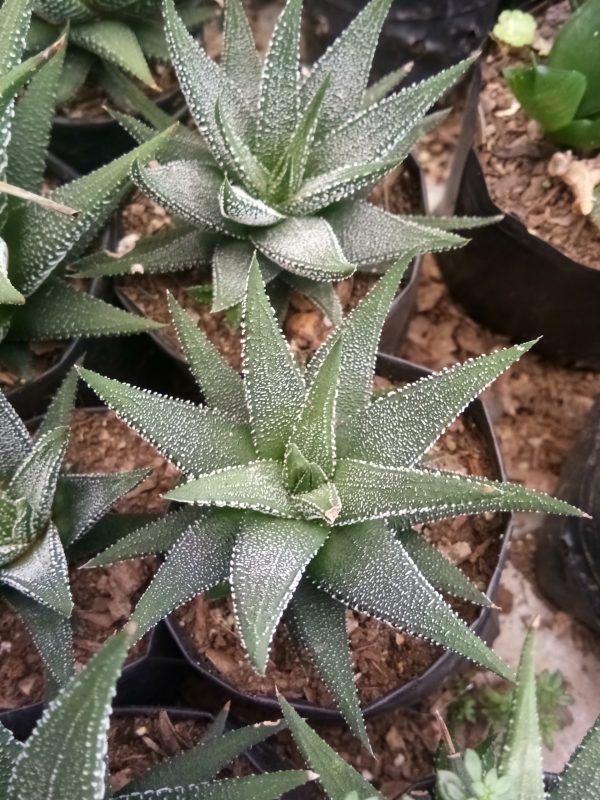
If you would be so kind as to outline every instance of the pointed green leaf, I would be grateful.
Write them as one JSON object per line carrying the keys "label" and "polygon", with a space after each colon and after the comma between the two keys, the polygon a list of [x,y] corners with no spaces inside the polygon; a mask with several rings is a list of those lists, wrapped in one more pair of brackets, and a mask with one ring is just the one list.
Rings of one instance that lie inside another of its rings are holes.
{"label": "pointed green leaf", "polygon": [[299,64],[302,0],[288,0],[279,18],[271,39],[263,68],[260,88],[259,119],[255,145],[262,162],[268,167],[274,166],[280,154],[285,148],[296,127],[299,113],[299,85],[300,77]]}
{"label": "pointed green leaf", "polygon": [[32,0],[5,0],[0,9],[0,74],[4,74],[20,62],[23,52],[29,28],[33,4]]}
{"label": "pointed green leaf", "polygon": [[333,344],[343,335],[343,346],[337,402],[337,416],[341,422],[355,418],[364,412],[372,393],[372,385],[377,348],[383,325],[399,284],[411,260],[410,256],[405,256],[393,265],[377,283],[356,308],[318,351],[310,362],[308,368],[308,375],[312,380]]}
{"label": "pointed green leaf", "polygon": [[430,585],[403,548],[383,523],[377,521],[349,526],[334,530],[309,567],[309,577],[321,588],[348,605],[409,633],[437,643],[446,649],[452,650],[506,678],[511,679],[511,673],[501,660],[479,639],[444,601],[440,594]]}
{"label": "pointed green leaf", "polygon": [[[213,257],[213,296],[212,311],[216,313],[233,307],[243,302],[247,285],[250,266],[255,251],[249,241],[234,241],[225,239],[216,246]],[[261,273],[265,284],[273,279],[279,271],[278,267],[261,256],[259,264]],[[192,296],[196,296],[193,287],[188,291]]]}
{"label": "pointed green leaf", "polygon": [[26,304],[18,309],[13,317],[9,333],[9,339],[25,340],[69,339],[81,336],[100,336],[141,333],[162,328],[161,324],[117,308],[84,292],[77,290],[58,277],[52,276],[29,297]]}
{"label": "pointed green leaf", "polygon": [[406,145],[411,146],[415,139],[414,134],[428,109],[448,91],[470,67],[472,60],[468,59],[417,84],[408,87],[386,98],[376,105],[360,111],[352,119],[348,120],[339,128],[326,135],[314,148],[308,167],[309,175],[318,175],[351,164],[365,164],[395,156],[398,162],[402,160],[401,152],[408,152]]}
{"label": "pointed green leaf", "polygon": [[379,398],[368,406],[366,412],[355,420],[353,426],[348,432],[348,453],[353,457],[390,466],[411,466],[417,463],[431,446],[474,399],[533,346],[534,341],[500,350],[490,355],[468,360],[462,364],[429,376]]}
{"label": "pointed green leaf", "polygon": [[381,466],[351,459],[343,459],[338,462],[334,478],[342,503],[342,511],[336,523],[345,524],[371,519],[380,519],[391,516],[401,517],[404,524],[430,521],[466,514],[506,511],[520,511],[582,516],[582,512],[566,502],[518,485],[461,475],[457,473]]}
{"label": "pointed green leaf", "polygon": [[484,227],[498,222],[502,219],[502,215],[482,217],[472,216],[454,216],[450,217],[444,216],[418,215],[397,215],[403,220],[410,222],[414,222],[427,227],[436,228],[441,231],[453,231],[457,230],[462,231]]}
{"label": "pointed green leaf", "polygon": [[255,46],[251,28],[243,6],[241,0],[228,0],[226,11],[224,15],[224,40],[221,66],[230,82],[240,87],[241,92],[248,100],[249,105],[253,110],[258,108],[259,95],[262,67],[261,61]]}
{"label": "pointed green leaf", "polygon": [[421,225],[421,218],[417,216],[413,219],[393,214],[375,206],[364,200],[349,200],[338,204],[326,212],[326,218],[332,227],[345,254],[358,267],[376,267],[380,269],[394,262],[404,255],[444,251],[462,246],[467,241],[456,234],[448,233],[431,226]]}
{"label": "pointed green leaf", "polygon": [[215,109],[218,101],[240,138],[244,140],[250,124],[247,104],[242,94],[234,83],[229,81],[224,71],[214,62],[208,56],[189,33],[176,11],[173,0],[163,0],[163,10],[165,25],[165,34],[171,59],[184,95],[191,113],[214,158],[220,162],[222,166],[231,165],[229,154],[223,142],[215,115]]}
{"label": "pointed green leaf", "polygon": [[230,172],[244,185],[259,196],[264,194],[269,180],[269,176],[267,171],[254,155],[248,146],[238,133],[219,100],[218,99],[215,108],[215,121],[222,140],[224,159]]}
{"label": "pointed green leaf", "polygon": [[8,784],[13,765],[20,751],[22,744],[17,740],[13,736],[9,729],[0,723],[0,792],[2,797],[5,797],[8,789]]}
{"label": "pointed green leaf", "polygon": [[148,21],[136,19],[127,21],[138,42],[140,48],[147,60],[156,61],[164,63],[170,62],[167,44],[160,23],[156,20],[148,20]]}
{"label": "pointed green leaf", "polygon": [[80,800],[97,800],[105,796],[105,769],[106,739],[112,698],[115,692],[115,682],[132,638],[122,632],[111,637],[99,652],[50,704],[17,758],[10,781],[7,800],[65,800],[69,798]]}
{"label": "pointed green leaf", "polygon": [[60,427],[49,432],[35,442],[28,456],[22,461],[6,486],[6,493],[15,499],[25,498],[32,511],[30,524],[33,530],[38,530],[46,525],[50,518],[55,490],[68,442],[68,428]]}
{"label": "pointed green leaf", "polygon": [[220,171],[210,164],[197,161],[177,161],[162,165],[155,165],[144,167],[137,162],[132,169],[132,177],[137,186],[170,213],[192,223],[211,231],[217,231],[234,236],[240,235],[241,230],[238,225],[222,217],[219,205],[219,191],[222,179]]}
{"label": "pointed green leaf", "polygon": [[328,76],[330,83],[324,102],[318,129],[321,136],[343,124],[353,112],[361,107],[371,68],[372,61],[382,27],[391,5],[391,0],[371,0],[319,60],[315,65],[301,92],[302,105],[306,106],[309,99],[314,96],[324,78]]}
{"label": "pointed green leaf", "polygon": [[39,53],[16,65],[6,73],[0,76],[0,112],[3,114],[6,109],[10,106],[17,91],[35,75],[35,74],[48,60],[55,48],[51,50]]}
{"label": "pointed green leaf", "polygon": [[86,51],[75,48],[68,48],[65,57],[63,69],[59,78],[59,82],[56,93],[55,103],[57,107],[66,103],[75,98],[77,94],[85,82],[96,60],[95,56]]}
{"label": "pointed green leaf", "polygon": [[208,741],[204,740],[196,746],[156,765],[128,784],[117,796],[124,793],[159,790],[169,786],[185,786],[214,780],[221,770],[246,751],[282,730],[284,726],[280,723],[270,721],[237,729],[217,736]]}
{"label": "pointed green leaf", "polygon": [[529,116],[536,120],[547,131],[554,131],[571,123],[575,117],[586,90],[587,82],[584,74],[572,68],[562,69],[545,65],[536,65],[532,67],[510,67],[504,71],[504,77],[513,94]]}
{"label": "pointed green leaf", "polygon": [[[133,513],[122,513],[110,512],[103,517],[67,550],[70,563],[81,563],[85,566],[85,562],[125,538],[144,525],[148,525],[157,518],[157,514],[151,512]],[[170,541],[169,546],[174,542]]]}
{"label": "pointed green leaf", "polygon": [[9,182],[31,192],[39,192],[41,187],[46,166],[46,152],[48,147],[59,78],[63,67],[66,45],[64,45],[34,77],[16,105],[11,128],[11,137],[8,149],[8,164],[7,177]]}
{"label": "pointed green leaf", "polygon": [[150,585],[138,602],[132,618],[138,625],[138,638],[152,628],[160,620],[198,594],[211,588],[227,578],[234,540],[239,526],[238,515],[217,512],[206,516],[186,529],[169,552]]}
{"label": "pointed green leaf", "polygon": [[105,87],[110,87],[111,93],[119,97],[121,104],[125,102],[131,109],[141,115],[154,129],[153,134],[160,130],[165,130],[173,124],[173,118],[164,111],[141,90],[119,69],[108,62],[104,62],[101,68],[102,82]]}
{"label": "pointed green leaf", "polygon": [[270,460],[260,460],[241,465],[223,468],[211,473],[205,474],[173,489],[165,495],[170,500],[204,506],[212,506],[256,510],[273,516],[294,518],[298,516],[296,509],[283,484],[283,467],[279,462]]}
{"label": "pointed green leaf", "polygon": [[268,300],[257,262],[254,257],[249,274],[247,292],[244,304],[245,335],[243,345],[243,356],[245,376],[244,386],[257,454],[264,458],[281,458],[299,409],[304,400],[305,392],[304,380],[297,366],[287,343],[280,330]]}
{"label": "pointed green leaf", "polygon": [[512,703],[512,707],[499,766],[500,774],[510,777],[514,800],[544,800],[545,796],[543,774],[541,739],[539,725],[534,657],[534,635],[530,632],[525,643],[521,656]]}
{"label": "pointed green leaf", "polygon": [[68,569],[64,551],[57,532],[53,525],[50,525],[45,535],[39,539],[21,556],[8,565],[0,569],[0,584],[4,583],[54,611],[66,617],[70,616],[73,605],[69,588]]}
{"label": "pointed green leaf", "polygon": [[410,65],[406,65],[398,68],[385,75],[370,86],[365,91],[362,102],[362,107],[367,108],[376,104],[382,100],[400,84],[410,71]]}
{"label": "pointed green leaf", "polygon": [[242,641],[254,668],[259,674],[264,675],[266,670],[270,645],[279,621],[293,594],[307,565],[326,540],[328,533],[326,528],[314,522],[275,519],[256,514],[245,514],[233,550],[230,575],[236,620]]}
{"label": "pointed green leaf", "polygon": [[168,293],[168,301],[171,317],[191,372],[201,389],[207,405],[224,413],[239,422],[248,422],[248,417],[245,401],[244,387],[242,378],[225,360],[210,341],[202,329],[198,327],[192,319],[177,302],[172,295]]}
{"label": "pointed green leaf", "polygon": [[598,718],[583,740],[569,759],[567,765],[561,774],[559,782],[550,793],[551,800],[579,800],[583,797],[596,797],[600,791],[600,718]]}
{"label": "pointed green leaf", "polygon": [[177,400],[107,378],[85,369],[79,369],[80,375],[111,409],[170,460],[188,473],[196,474],[231,464],[248,463],[254,455],[248,425],[235,424],[215,411],[199,407],[188,401]]}
{"label": "pointed green leaf", "polygon": [[90,242],[101,229],[131,187],[128,173],[132,164],[138,159],[149,159],[158,153],[170,135],[170,128],[148,142],[90,174],[62,186],[50,193],[50,199],[67,204],[79,211],[77,217],[65,217],[33,204],[26,204],[11,216],[11,231],[14,222],[18,233],[14,241],[8,241],[11,256],[11,276],[16,287],[26,295],[32,294],[56,267],[76,246],[81,247]]}
{"label": "pointed green leaf", "polygon": [[289,440],[297,446],[308,461],[319,465],[327,477],[331,478],[335,470],[336,458],[336,443],[335,439],[336,423],[336,402],[338,381],[341,361],[342,339],[340,338],[332,346],[313,380]]}
{"label": "pointed green leaf", "polygon": [[151,87],[157,87],[137,38],[129,26],[117,20],[105,19],[72,26],[70,33],[70,38],[73,44],[98,56],[102,59],[113,63]]}
{"label": "pointed green leaf", "polygon": [[332,695],[339,710],[354,734],[370,751],[370,746],[358,699],[349,649],[345,606],[314,586],[310,581],[302,579],[290,603],[286,621],[292,630],[294,635],[309,652],[324,683]]}
{"label": "pointed green leaf", "polygon": [[73,647],[71,625],[70,620],[14,589],[2,587],[2,599],[16,611],[29,631],[42,660],[52,676],[59,686],[63,686],[72,676],[74,669]]}
{"label": "pointed green leaf", "polygon": [[232,778],[206,784],[194,785],[185,787],[165,788],[156,793],[135,793],[122,795],[122,800],[166,800],[277,800],[283,793],[288,792],[304,783],[313,776],[298,770],[289,770],[280,772],[270,773],[239,778]]}
{"label": "pointed green leaf", "polygon": [[35,438],[38,440],[55,429],[61,427],[69,427],[71,423],[71,417],[75,402],[78,380],[78,375],[75,369],[71,369],[61,384],[52,401],[43,419],[35,433]]}
{"label": "pointed green leaf", "polygon": [[383,796],[372,787],[357,771],[343,760],[295,711],[284,698],[280,696],[279,700],[284,716],[295,742],[313,771],[316,772],[329,800],[348,800],[348,795],[354,791],[357,800],[384,800]]}
{"label": "pointed green leaf", "polygon": [[15,305],[22,304],[26,301],[23,296],[12,284],[8,276],[9,255],[7,246],[4,240],[0,237],[0,304],[5,305]]}
{"label": "pointed green leaf", "polygon": [[195,530],[197,525],[202,531],[205,524],[206,511],[193,508],[185,507],[130,530],[124,537],[117,540],[110,546],[88,561],[84,566],[87,568],[100,567],[135,558],[167,552],[171,550],[179,538],[188,530]]}
{"label": "pointed green leaf", "polygon": [[270,226],[284,219],[284,215],[269,206],[261,200],[253,197],[241,187],[232,185],[226,176],[219,191],[219,202],[222,215],[236,223],[253,227]]}
{"label": "pointed green leaf", "polygon": [[24,459],[31,448],[31,440],[27,429],[4,394],[0,391],[0,478],[5,479]]}
{"label": "pointed green leaf", "polygon": [[210,264],[215,244],[216,236],[183,223],[175,227],[140,240],[134,249],[124,255],[118,257],[106,252],[98,252],[76,262],[72,267],[81,277],[96,277],[104,275],[126,275],[141,268],[144,274],[172,272]]}
{"label": "pointed green leaf", "polygon": [[333,525],[341,510],[341,501],[335,485],[330,481],[325,481],[318,486],[312,489],[301,493],[295,494],[293,499],[296,506],[301,510],[302,516],[308,519],[324,521],[329,525]]}
{"label": "pointed green leaf", "polygon": [[376,159],[364,165],[345,165],[306,180],[300,189],[285,205],[285,210],[290,214],[304,215],[312,214],[333,204],[366,192],[377,184],[382,178],[399,164],[400,160],[395,157],[391,159]]}
{"label": "pointed green leaf", "polygon": [[268,258],[284,269],[310,279],[320,281],[340,280],[354,273],[355,266],[347,260],[329,223],[320,217],[304,216],[285,220],[268,228],[251,232],[250,237],[256,248]]}
{"label": "pointed green leaf", "polygon": [[68,547],[78,539],[109,510],[114,503],[138,485],[151,473],[150,469],[139,469],[132,471],[107,475],[65,475],[59,480],[53,508],[53,518],[64,546]]}
{"label": "pointed green leaf", "polygon": [[424,576],[438,591],[448,593],[478,605],[487,606],[491,605],[489,600],[462,571],[445,557],[436,546],[428,542],[424,535],[409,528],[398,533],[397,538],[399,542]]}

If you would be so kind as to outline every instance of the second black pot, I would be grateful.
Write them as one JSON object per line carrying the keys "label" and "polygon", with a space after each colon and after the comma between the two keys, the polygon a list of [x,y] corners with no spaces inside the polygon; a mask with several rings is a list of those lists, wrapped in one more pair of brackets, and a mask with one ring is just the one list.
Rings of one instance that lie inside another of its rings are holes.
{"label": "second black pot", "polygon": [[[203,658],[175,616],[166,618],[166,624],[185,659],[198,675],[213,685],[221,694],[224,699],[230,699],[248,711],[253,709],[261,717],[277,715],[281,711],[275,697],[250,695],[245,693],[221,675],[209,661]],[[363,707],[364,718],[370,718],[395,708],[412,706],[440,687],[445,680],[458,671],[465,661],[460,655],[446,651],[420,676]],[[488,447],[493,474],[489,477],[502,480],[506,477],[496,440],[484,404],[476,399],[464,414],[479,431]],[[388,355],[379,354],[377,364],[377,374],[396,382],[414,381],[431,373],[426,369]],[[502,542],[497,565],[486,591],[488,597],[493,600],[496,594],[507,553],[512,529],[512,520],[510,514],[503,514]],[[343,723],[342,715],[335,708],[325,708],[306,701],[290,701],[300,715],[309,719]],[[498,633],[497,613],[489,607],[482,609],[470,628],[487,643],[491,643]]]}

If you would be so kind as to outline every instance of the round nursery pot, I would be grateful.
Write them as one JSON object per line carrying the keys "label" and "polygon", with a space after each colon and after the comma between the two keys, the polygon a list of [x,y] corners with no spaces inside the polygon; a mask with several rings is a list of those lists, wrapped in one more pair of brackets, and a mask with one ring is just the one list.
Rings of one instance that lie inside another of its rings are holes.
{"label": "round nursery pot", "polygon": [[[45,413],[49,403],[71,367],[86,349],[87,341],[82,338],[76,338],[67,344],[58,361],[44,372],[26,383],[7,390],[5,394],[21,418],[28,419]],[[48,172],[62,182],[66,182],[77,179],[80,175],[68,165],[51,154],[48,154]],[[88,289],[89,294],[94,297],[106,299],[109,284],[103,277],[92,281]],[[113,249],[117,240],[117,229],[112,221],[103,234],[102,247]]]}
{"label": "round nursery pot", "polygon": [[[380,73],[388,72],[412,60],[416,64],[410,74],[410,82],[430,76],[467,56],[481,46],[496,19],[499,0],[423,0],[417,3],[412,0],[393,0],[377,49],[374,62],[376,71]],[[366,4],[363,0],[308,0],[307,6],[317,18],[325,17],[327,30],[325,37],[327,42],[338,36]]]}
{"label": "round nursery pot", "polygon": [[[473,145],[478,122],[481,73],[479,67],[469,88],[464,114],[465,118],[442,211],[459,215],[482,216],[504,215],[500,222],[464,233],[470,240],[468,246],[435,256],[452,295],[478,322],[519,342],[542,336],[535,349],[563,364],[594,369],[600,369],[600,271],[571,258],[529,230],[519,218],[499,207],[491,197],[485,174]],[[495,116],[495,124],[504,124],[503,118]]]}
{"label": "round nursery pot", "polygon": [[[117,121],[107,116],[97,119],[78,119],[57,114],[54,118],[51,132],[50,143],[50,151],[68,163],[75,169],[84,174],[93,171],[129,151],[135,143],[131,136],[121,127]],[[156,97],[156,104],[176,121],[182,120],[187,115],[187,106],[179,87],[174,87]]]}
{"label": "round nursery pot", "polygon": [[538,584],[543,592],[556,606],[575,617],[596,632],[600,634],[600,531],[598,522],[600,515],[600,499],[598,492],[600,481],[600,399],[598,397],[562,469],[556,495],[590,513],[590,518],[557,519],[547,518],[541,531],[536,552],[536,568]]}
{"label": "round nursery pot", "polygon": [[[229,680],[201,652],[175,614],[171,614],[165,622],[187,661],[199,675],[218,689],[224,698],[230,699],[246,708],[246,714],[252,709],[263,717],[267,715],[273,716],[281,712],[274,696],[247,693]],[[418,702],[440,687],[443,681],[457,672],[465,661],[461,656],[450,652],[445,652],[434,660],[422,673],[371,702],[363,705],[363,713],[366,719],[401,706],[408,707]],[[477,432],[489,456],[490,477],[504,479],[504,471],[496,440],[485,407],[481,401],[475,400],[462,416],[469,426]],[[431,374],[428,370],[389,355],[379,354],[377,364],[377,375],[396,383],[414,381]],[[511,518],[509,514],[498,515],[500,544],[497,560],[487,587],[487,595],[493,600],[497,591],[503,566],[506,558],[511,532]],[[290,701],[301,715],[310,719],[342,723],[342,717],[336,709],[305,700],[295,700],[289,696]],[[470,629],[490,644],[498,633],[497,613],[490,608],[482,608],[471,624]]]}
{"label": "round nursery pot", "polygon": [[[421,263],[421,256],[415,258],[410,266],[394,300],[382,331],[379,348],[381,352],[395,353],[404,339],[415,306]],[[173,341],[160,331],[151,331],[149,335],[157,347],[177,365],[182,376],[180,390],[192,394],[197,391],[195,382],[191,380],[186,359]],[[428,213],[424,176],[414,158],[410,157],[403,164],[404,172],[410,184],[411,204],[415,213]],[[113,284],[113,290],[119,302],[125,310],[144,316],[144,309],[128,292],[126,287],[115,280]],[[373,270],[363,274],[373,274]],[[237,350],[241,349],[238,342]]]}
{"label": "round nursery pot", "polygon": [[[408,794],[416,799],[421,797],[425,800],[427,800],[433,796],[432,793],[435,788],[435,778],[430,778],[425,780],[421,781],[414,785],[408,790]],[[553,773],[545,773],[544,776],[545,788],[548,790],[553,787],[558,777],[558,776]],[[402,798],[406,796],[406,793],[401,794],[394,800],[402,800]]]}

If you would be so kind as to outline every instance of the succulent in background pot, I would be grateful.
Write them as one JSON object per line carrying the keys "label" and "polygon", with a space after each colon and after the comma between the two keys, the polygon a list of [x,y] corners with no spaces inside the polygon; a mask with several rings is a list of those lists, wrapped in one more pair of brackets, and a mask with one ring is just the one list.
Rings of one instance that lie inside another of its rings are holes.
{"label": "succulent in background pot", "polygon": [[[531,51],[534,66],[514,64],[523,60],[524,50],[492,47],[482,66],[487,80],[479,97],[480,75],[476,75],[466,105],[464,126],[442,210],[463,214],[503,214],[504,218],[487,228],[474,231],[468,246],[459,252],[440,254],[438,261],[453,296],[481,323],[516,340],[542,335],[536,350],[571,366],[600,369],[600,324],[595,310],[600,300],[600,229],[594,223],[600,204],[600,156],[588,157],[587,151],[599,149],[598,92],[595,88],[600,80],[600,59],[597,54],[597,37],[600,30],[600,4],[595,0],[587,0],[559,27],[566,4],[545,4],[536,18],[545,38],[557,34],[547,59]],[[504,15],[518,13],[532,21],[528,14],[506,11],[494,33],[519,45],[532,39],[531,30],[515,40]],[[483,119],[482,135],[471,151],[478,121]],[[559,146],[575,148],[575,152],[559,150]],[[524,301],[535,296],[535,303]]]}
{"label": "succulent in background pot", "polygon": [[[307,79],[302,78],[298,57],[302,0],[290,0],[282,12],[270,42],[265,64],[261,64],[240,0],[232,0],[226,6],[223,57],[218,65],[191,39],[171,0],[164,1],[166,35],[172,61],[200,135],[184,129],[175,134],[164,164],[136,164],[131,175],[140,189],[180,221],[172,229],[143,240],[134,250],[119,259],[99,256],[79,264],[79,274],[87,276],[128,274],[133,265],[142,265],[144,273],[174,272],[193,267],[212,267],[212,310],[223,311],[242,302],[250,260],[255,250],[262,274],[274,293],[277,283],[306,295],[335,325],[341,317],[340,303],[332,284],[359,270],[383,273],[398,257],[459,246],[464,241],[450,229],[478,224],[479,220],[433,220],[428,217],[392,215],[363,198],[389,173],[403,162],[421,133],[433,123],[425,114],[468,68],[468,60],[424,82],[385,97],[394,84],[385,80],[367,88],[372,58],[390,0],[372,0],[315,66]],[[154,134],[155,129],[119,114],[122,124],[141,142]],[[206,286],[189,288],[190,295],[206,298]]]}
{"label": "succulent in background pot", "polygon": [[345,612],[347,606],[439,644],[507,676],[507,668],[445,603],[437,588],[486,606],[489,601],[471,582],[411,528],[413,524],[462,514],[515,510],[580,514],[568,504],[515,485],[417,467],[424,453],[470,401],[524,352],[528,346],[508,349],[387,394],[372,403],[372,385],[378,338],[396,289],[409,262],[408,256],[390,269],[303,370],[295,362],[274,317],[256,258],[250,265],[244,308],[244,379],[232,370],[176,303],[171,303],[174,321],[194,375],[203,391],[207,408],[151,394],[82,369],[80,374],[105,402],[182,470],[188,480],[166,496],[190,506],[126,537],[88,564],[94,566],[161,551],[169,554],[133,613],[141,634],[193,596],[229,580],[238,630],[256,672],[264,674],[274,633],[284,613],[296,639],[307,649],[353,732],[367,742],[349,656]]}
{"label": "succulent in background pot", "polygon": [[[398,800],[415,800],[419,798],[441,800],[580,800],[584,797],[596,797],[600,791],[600,717],[594,724],[572,755],[560,776],[544,775],[542,768],[542,746],[539,723],[533,649],[535,637],[529,634],[522,651],[507,732],[497,755],[492,741],[486,740],[480,748],[457,753],[447,732],[435,778],[420,784]],[[329,800],[386,800],[364,778],[338,755],[302,720],[285,700],[280,699],[284,717],[299,749],[312,770],[316,772]]]}
{"label": "succulent in background pot", "polygon": [[[88,800],[117,796],[129,800],[175,797],[185,800],[200,798],[204,800],[276,800],[281,794],[306,782],[311,776],[306,771],[288,771],[220,781],[214,780],[219,771],[249,747],[267,738],[275,731],[274,725],[254,726],[222,734],[223,719],[216,721],[204,742],[170,760],[157,765],[133,780],[114,795],[106,785],[106,739],[115,684],[135,629],[133,625],[112,637],[77,676],[73,677],[50,704],[26,742],[21,744],[6,727],[0,726],[0,788],[6,800],[64,800],[68,797]],[[64,752],[67,741],[70,750]]]}

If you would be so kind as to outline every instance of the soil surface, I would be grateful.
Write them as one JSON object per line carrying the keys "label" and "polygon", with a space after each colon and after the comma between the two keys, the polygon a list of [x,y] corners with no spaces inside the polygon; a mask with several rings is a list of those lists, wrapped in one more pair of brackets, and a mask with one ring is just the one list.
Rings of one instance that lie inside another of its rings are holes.
{"label": "soil surface", "polygon": [[[123,512],[163,511],[167,504],[159,496],[174,485],[178,472],[110,411],[75,410],[65,466],[67,472],[100,473],[124,471],[141,467],[153,468],[149,477],[115,506],[115,510]],[[71,586],[75,607],[73,620],[75,660],[79,664],[85,664],[110,634],[119,628],[128,618],[155,571],[155,558],[146,558],[91,570],[71,569]],[[41,661],[27,631],[16,614],[3,605],[0,622],[0,708],[12,708],[42,699],[44,691],[44,672]],[[139,657],[147,649],[144,639],[130,651],[129,660]]]}
{"label": "soil surface", "polygon": [[[235,622],[230,599],[210,600],[200,595],[176,612],[176,618],[193,644],[207,662],[236,687],[253,695],[274,695],[276,687],[289,698],[335,707],[331,699],[307,653],[297,650],[290,641],[284,625],[279,626],[272,648],[265,679],[256,675],[246,658]],[[367,616],[348,611],[346,617],[359,697],[363,704],[371,702],[423,673],[442,654],[439,648],[396,630]],[[421,526],[422,533],[483,590],[487,588],[497,562],[503,528],[501,519],[496,514],[477,517],[461,517]],[[479,433],[470,422],[460,418],[428,452],[425,462],[430,467],[469,474],[494,476],[486,446]],[[475,620],[478,610],[469,604],[452,600],[452,605],[469,623]],[[378,388],[390,387],[389,382],[378,379]]]}
{"label": "soil surface", "polygon": [[[574,260],[597,269],[600,264],[600,230],[578,211],[571,191],[561,179],[550,174],[552,168],[549,163],[557,149],[543,134],[537,123],[526,115],[510,91],[502,75],[503,70],[510,66],[530,65],[529,52],[508,50],[493,44],[483,62],[483,88],[479,103],[480,129],[477,152],[491,197],[499,208],[518,217],[532,233],[543,239]],[[538,38],[546,48],[570,13],[568,1],[549,5],[538,17]]]}
{"label": "soil surface", "polygon": [[[131,781],[157,764],[201,742],[207,732],[210,723],[203,721],[172,718],[162,709],[156,717],[136,716],[112,716],[108,737],[108,753],[112,792],[118,792]],[[240,777],[251,774],[253,770],[245,758],[241,757],[234,761],[232,765],[219,773],[220,778]]]}

